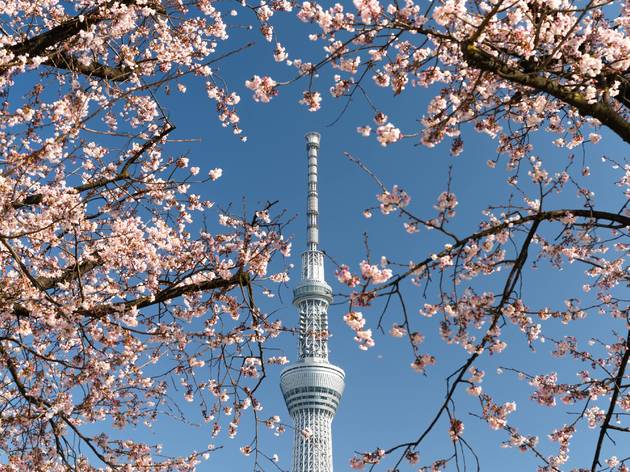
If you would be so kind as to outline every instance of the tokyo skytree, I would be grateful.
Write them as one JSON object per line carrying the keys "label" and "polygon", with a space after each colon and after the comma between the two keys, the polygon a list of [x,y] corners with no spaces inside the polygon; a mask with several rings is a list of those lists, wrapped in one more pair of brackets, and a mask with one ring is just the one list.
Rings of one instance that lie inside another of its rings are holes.
{"label": "tokyo skytree", "polygon": [[328,362],[328,326],[327,311],[332,299],[332,292],[324,277],[324,257],[319,247],[317,169],[320,135],[310,131],[306,136],[308,159],[307,228],[307,249],[302,254],[300,283],[295,287],[293,302],[299,313],[298,361],[288,366],[281,374],[281,389],[289,412],[294,422],[295,433],[293,448],[293,463],[291,472],[332,472],[332,422],[344,389],[344,370]]}

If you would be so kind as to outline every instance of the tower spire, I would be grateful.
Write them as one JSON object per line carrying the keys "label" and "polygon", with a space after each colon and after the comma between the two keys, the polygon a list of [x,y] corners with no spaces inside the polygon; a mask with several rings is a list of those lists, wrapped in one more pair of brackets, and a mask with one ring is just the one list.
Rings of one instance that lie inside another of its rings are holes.
{"label": "tower spire", "polygon": [[306,136],[308,165],[307,220],[307,249],[302,254],[302,266],[301,281],[294,290],[293,304],[299,311],[298,361],[288,366],[281,374],[281,389],[290,414],[294,420],[295,434],[293,448],[293,461],[292,472],[332,472],[332,422],[344,389],[344,370],[328,362],[328,326],[327,311],[332,299],[332,292],[324,277],[324,257],[319,248],[317,173],[317,162],[321,135],[310,131]]}
{"label": "tower spire", "polygon": [[309,250],[317,251],[319,242],[319,235],[318,216],[319,216],[317,183],[318,183],[318,157],[320,141],[320,135],[316,132],[308,132],[305,137],[307,142],[308,168],[308,183],[307,206],[307,246]]}

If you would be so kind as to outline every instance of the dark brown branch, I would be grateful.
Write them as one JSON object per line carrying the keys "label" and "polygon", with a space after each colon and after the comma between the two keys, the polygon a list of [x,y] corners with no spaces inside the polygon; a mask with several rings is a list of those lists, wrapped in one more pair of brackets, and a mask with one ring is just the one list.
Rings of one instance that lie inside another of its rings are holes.
{"label": "dark brown branch", "polygon": [[[129,178],[129,168],[147,151],[162,140],[170,133],[175,130],[175,126],[169,123],[162,131],[147,141],[124,162],[115,176],[110,178],[102,178],[74,187],[75,192],[82,192],[102,187]],[[12,203],[13,209],[19,209],[27,206],[41,204],[43,201],[43,194],[34,194],[26,197],[23,200]]]}
{"label": "dark brown branch", "polygon": [[497,13],[501,6],[504,0],[499,0],[493,7],[485,16],[480,24],[477,28],[475,32],[469,40],[471,44],[474,44],[479,38],[485,29],[492,19]]}
{"label": "dark brown branch", "polygon": [[[251,277],[248,273],[239,271],[230,278],[226,279],[219,278],[211,280],[177,286],[168,288],[150,296],[141,297],[134,300],[119,303],[111,305],[103,305],[92,308],[81,313],[83,315],[93,317],[101,317],[108,313],[122,309],[127,310],[133,308],[144,308],[168,301],[184,295],[205,291],[220,289],[228,290],[236,286],[250,287],[251,281]],[[76,273],[76,266],[72,266],[60,278],[52,279],[31,279],[34,285],[43,290],[42,283],[50,284],[50,289],[55,284],[61,282],[64,277],[69,281]],[[14,306],[14,314],[19,317],[26,317],[30,316],[30,311],[19,305]],[[87,268],[92,263],[86,263]]]}
{"label": "dark brown branch", "polygon": [[41,285],[38,279],[32,275],[19,255],[11,245],[5,239],[0,237],[0,243],[7,251],[11,256],[15,262],[18,266],[23,275],[28,278],[32,285],[41,291],[45,290]]}
{"label": "dark brown branch", "polygon": [[[445,399],[431,422],[417,439],[410,443],[405,444],[405,452],[417,447],[433,428],[449,405],[457,388],[462,381],[463,377],[475,361],[481,354],[487,345],[492,339],[492,334],[501,316],[501,309],[508,301],[520,277],[522,270],[527,259],[529,246],[538,229],[541,220],[534,220],[532,225],[522,245],[518,256],[506,281],[499,304],[493,308],[492,321],[483,338],[475,351],[460,368],[456,370],[456,378],[448,389]],[[400,464],[404,457],[404,453],[397,462],[396,467]],[[401,446],[397,446],[385,452],[390,453]]]}
{"label": "dark brown branch", "polygon": [[[108,18],[102,15],[100,8],[94,8],[84,13],[77,15],[45,32],[16,44],[6,47],[7,51],[17,56],[22,56],[27,55],[30,57],[40,56],[45,54],[47,50],[53,47],[57,47],[81,32],[87,30],[93,25]],[[9,66],[0,67],[0,73],[5,72]],[[120,3],[125,4],[131,3],[131,0],[121,0]]]}
{"label": "dark brown branch", "polygon": [[618,429],[611,426],[610,424],[616,405],[618,397],[621,391],[621,385],[624,378],[626,368],[630,360],[630,330],[628,330],[626,341],[626,349],[620,361],[620,365],[614,383],[614,388],[605,418],[600,429],[595,452],[591,468],[592,472],[596,471],[599,464],[599,460],[604,440],[608,429]]}
{"label": "dark brown branch", "polygon": [[42,289],[46,290],[54,287],[60,283],[67,282],[73,280],[81,274],[87,273],[101,264],[101,259],[97,254],[88,260],[82,262],[71,266],[65,269],[61,275],[57,277],[37,277],[36,279]]}
{"label": "dark brown branch", "polygon": [[63,52],[58,52],[51,55],[44,64],[49,66],[72,71],[91,77],[97,77],[103,79],[114,81],[125,81],[130,77],[133,71],[128,67],[113,67],[95,62],[87,65],[77,59],[71,55]]}
{"label": "dark brown branch", "polygon": [[[21,381],[17,367],[8,353],[0,343],[0,357],[4,360],[9,371],[10,375],[20,394],[27,402],[43,409],[48,409],[52,406],[48,402],[28,393],[26,386]],[[64,415],[60,413],[59,415],[61,418],[88,446],[102,462],[115,469],[117,466],[100,453],[92,443],[91,439],[83,435],[73,423]]]}
{"label": "dark brown branch", "polygon": [[463,56],[472,67],[495,74],[504,79],[548,94],[574,107],[584,116],[590,116],[597,119],[603,124],[608,127],[626,142],[630,144],[630,123],[612,107],[608,103],[601,101],[589,103],[585,96],[568,88],[553,80],[535,73],[526,73],[513,67],[497,59],[470,42],[464,42],[461,46]]}
{"label": "dark brown branch", "polygon": [[14,209],[18,209],[26,206],[37,205],[43,202],[43,194],[34,194],[28,196],[19,202],[15,202],[11,205]]}
{"label": "dark brown branch", "polygon": [[[450,249],[446,249],[437,254],[439,258],[465,246],[468,242],[475,241],[490,235],[498,233],[508,228],[525,224],[535,221],[548,221],[559,220],[571,215],[596,221],[603,220],[617,223],[621,225],[630,227],[630,218],[620,214],[602,211],[582,209],[560,209],[541,212],[534,214],[521,217],[517,219],[507,221],[472,234],[462,239],[457,239],[457,241]],[[434,258],[428,257],[412,266],[409,270],[395,277],[389,282],[380,286],[375,289],[377,291],[385,291],[393,287],[405,278],[431,263]]]}
{"label": "dark brown branch", "polygon": [[183,295],[204,291],[219,289],[227,289],[236,286],[249,286],[251,279],[249,274],[238,271],[235,275],[228,279],[217,279],[178,286],[169,288],[159,292],[152,296],[143,297],[136,300],[125,303],[125,306],[141,308],[147,307],[173,299]]}
{"label": "dark brown branch", "polygon": [[169,123],[160,133],[154,136],[143,144],[142,147],[132,154],[132,156],[125,161],[121,168],[115,176],[111,178],[102,178],[92,182],[75,187],[76,191],[81,192],[94,189],[118,181],[123,180],[129,177],[129,168],[148,150],[155,145],[176,128]]}
{"label": "dark brown branch", "polygon": [[610,429],[623,432],[630,432],[630,427],[621,427],[614,425],[611,424],[606,428]]}
{"label": "dark brown branch", "polygon": [[152,295],[138,298],[137,299],[110,305],[102,305],[83,312],[80,314],[90,317],[98,318],[106,315],[114,311],[125,310],[133,308],[144,308],[168,301],[184,295],[205,291],[220,289],[228,290],[236,286],[248,286],[251,282],[251,276],[247,273],[239,271],[230,278],[226,279],[219,278],[211,280],[171,287]]}

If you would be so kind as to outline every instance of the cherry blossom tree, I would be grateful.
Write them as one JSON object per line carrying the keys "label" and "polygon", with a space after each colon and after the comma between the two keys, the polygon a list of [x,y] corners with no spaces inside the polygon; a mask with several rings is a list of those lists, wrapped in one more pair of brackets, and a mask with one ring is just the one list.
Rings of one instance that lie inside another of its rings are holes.
{"label": "cherry blossom tree", "polygon": [[[364,136],[374,135],[383,147],[408,138],[431,148],[448,139],[454,157],[463,153],[466,125],[496,141],[497,158],[481,163],[492,168],[502,164],[510,175],[511,199],[488,206],[478,227],[462,232],[456,218],[457,196],[450,177],[433,208],[411,207],[411,193],[384,183],[357,158],[347,156],[372,177],[378,188],[377,205],[366,210],[366,218],[377,212],[402,218],[402,229],[409,233],[431,230],[443,240],[423,258],[395,263],[384,256],[380,262],[366,258],[356,270],[341,264],[336,275],[351,290],[345,319],[361,349],[368,349],[376,343],[372,332],[377,328],[410,341],[413,370],[430,375],[433,365],[442,361],[423,349],[423,318],[439,318],[438,335],[447,343],[461,346],[467,358],[446,379],[446,393],[429,424],[419,426],[417,437],[357,455],[350,463],[355,468],[398,470],[405,464],[427,471],[459,466],[462,458],[476,456],[464,432],[465,423],[454,404],[469,394],[479,399],[479,411],[471,412],[495,430],[504,430],[503,445],[532,453],[543,471],[564,470],[573,436],[594,430],[591,461],[578,469],[629,471],[628,443],[630,402],[630,320],[628,302],[621,289],[627,287],[630,214],[627,209],[630,165],[624,160],[605,157],[600,165],[590,156],[601,139],[630,144],[630,1],[591,0],[460,0],[404,1],[354,0],[353,6],[339,3],[329,6],[306,0],[298,7],[297,18],[308,24],[310,40],[322,45],[323,55],[309,58],[278,43],[283,59],[298,72],[287,80],[258,76],[247,84],[257,100],[268,101],[296,79],[308,78],[302,102],[311,112],[320,108],[324,88],[347,104],[363,95],[374,112],[375,131],[370,123],[358,123],[357,131]],[[514,326],[532,349],[546,349],[550,356],[573,359],[574,378],[551,370],[543,373],[504,367],[503,374],[515,373],[531,388],[531,401],[547,408],[560,402],[575,414],[569,422],[549,426],[547,436],[559,446],[555,452],[508,420],[517,404],[495,400],[484,386],[500,379],[477,366],[486,357],[509,350]],[[583,266],[583,280],[575,281],[575,294],[561,306],[543,305],[526,297],[527,271],[546,262],[557,270],[572,264]],[[417,110],[419,129],[392,122],[374,97],[376,88],[390,89],[394,97],[388,106],[401,105],[397,97],[431,96],[427,109]],[[620,189],[619,206],[602,208],[587,182],[591,166],[598,165],[618,173],[609,189]],[[573,155],[559,168],[555,156],[541,156],[533,142],[547,139],[560,149],[583,149],[585,159],[581,167]],[[441,434],[454,445],[451,457],[433,458],[423,448],[429,434]],[[578,321],[588,316],[601,316],[601,332],[581,333]],[[547,332],[557,319],[566,324],[565,335],[556,339]],[[417,295],[408,300],[414,284],[427,301],[417,306]],[[566,194],[579,195],[576,206],[566,206]],[[260,20],[266,27],[271,14]],[[487,290],[488,279],[496,289]],[[398,302],[398,310],[386,309]],[[321,84],[332,75],[332,83]]]}
{"label": "cherry blossom tree", "polygon": [[[492,429],[505,431],[504,445],[533,453],[543,470],[560,470],[569,458],[571,439],[583,430],[595,430],[592,461],[581,469],[628,471],[624,435],[628,433],[630,333],[627,302],[620,290],[627,285],[628,216],[625,202],[614,208],[600,208],[590,188],[582,183],[590,168],[572,159],[560,171],[532,145],[534,136],[551,136],[556,146],[570,150],[610,138],[629,143],[630,4],[623,1],[434,0],[382,3],[377,0],[356,0],[353,6],[277,1],[246,4],[265,40],[274,43],[273,59],[298,70],[283,80],[254,71],[245,84],[257,102],[268,102],[296,78],[309,79],[301,101],[310,112],[320,109],[324,95],[319,86],[333,68],[329,93],[345,101],[364,95],[374,110],[373,123],[358,123],[358,132],[386,146],[410,138],[432,148],[449,139],[453,156],[464,152],[463,131],[467,125],[497,141],[497,158],[482,165],[506,167],[515,198],[489,206],[478,226],[467,232],[453,229],[458,201],[450,178],[432,208],[412,207],[413,190],[383,183],[359,160],[349,156],[376,181],[378,200],[364,212],[400,217],[405,233],[432,230],[444,241],[411,264],[366,258],[357,268],[339,265],[337,278],[349,288],[346,321],[361,349],[371,348],[376,328],[409,341],[412,370],[427,375],[443,360],[423,348],[425,318],[440,318],[438,334],[447,344],[461,346],[467,359],[446,380],[446,394],[430,423],[420,426],[416,437],[355,456],[352,468],[403,467],[442,470],[475,453],[464,433],[467,421],[453,406],[465,395],[479,399],[478,417]],[[285,362],[285,358],[266,355],[264,343],[285,328],[255,306],[255,281],[284,282],[287,274],[268,271],[276,251],[288,256],[290,247],[271,205],[249,215],[218,214],[217,224],[197,225],[212,204],[191,193],[191,184],[219,179],[220,168],[203,178],[186,157],[172,153],[170,143],[175,127],[158,98],[187,91],[181,79],[187,75],[203,80],[222,124],[239,136],[238,98],[213,70],[213,64],[249,45],[228,46],[228,28],[217,3],[203,0],[196,2],[125,1],[5,2],[0,17],[0,123],[2,216],[0,220],[2,404],[0,449],[9,462],[6,470],[193,470],[209,449],[174,458],[162,457],[159,447],[92,431],[91,424],[111,424],[119,428],[145,422],[151,425],[172,402],[166,378],[177,378],[182,399],[198,402],[215,435],[235,435],[245,409],[252,412],[256,422],[281,431],[278,417],[258,418],[260,404],[255,394],[268,364]],[[547,436],[559,446],[551,453],[531,434],[509,421],[516,404],[495,399],[487,385],[502,380],[478,366],[485,357],[511,349],[510,328],[518,330],[533,348],[545,339],[554,356],[571,358],[579,380],[562,381],[557,372],[514,371],[531,389],[532,402],[550,408],[560,401],[579,411],[570,422],[551,426]],[[536,306],[523,295],[529,268],[545,261],[558,268],[574,263],[584,265],[584,279],[563,306]],[[418,110],[420,130],[395,123],[369,97],[374,87],[392,90],[394,97],[422,93],[433,96],[426,110]],[[310,39],[323,45],[323,56],[310,59],[277,40],[273,15],[293,11],[308,26]],[[423,447],[429,434],[441,434],[454,445],[452,456],[433,458]],[[575,327],[580,319],[600,313],[604,330],[586,341]],[[620,172],[616,184],[627,202],[630,168],[621,160],[606,158],[602,164]],[[567,335],[557,340],[545,333],[554,320],[565,322]],[[409,284],[426,295],[426,302],[411,306]],[[581,203],[567,208],[560,196],[576,190]],[[379,299],[401,308],[374,317]],[[255,442],[240,449],[258,464],[260,452]],[[490,279],[496,290],[480,289]],[[584,291],[593,303],[579,303]]]}
{"label": "cherry blossom tree", "polygon": [[134,440],[130,427],[141,423],[150,426],[165,412],[177,415],[179,401],[196,402],[213,436],[235,436],[244,410],[253,411],[254,420],[279,430],[278,418],[260,419],[256,392],[269,364],[284,364],[284,358],[267,354],[262,344],[282,331],[281,323],[261,311],[255,303],[256,286],[284,282],[286,273],[269,271],[275,253],[290,254],[290,243],[283,238],[281,213],[275,215],[272,202],[249,216],[210,211],[214,204],[191,192],[194,184],[212,184],[223,172],[213,168],[206,177],[170,144],[175,128],[160,100],[169,93],[185,93],[184,76],[196,76],[202,81],[223,125],[240,135],[239,120],[234,107],[239,99],[213,71],[213,64],[249,45],[223,46],[228,36],[221,12],[210,2],[110,1],[5,1],[0,9],[0,291],[0,432],[0,451],[6,471],[191,470],[212,451],[183,451],[179,457],[167,457],[158,446]]}

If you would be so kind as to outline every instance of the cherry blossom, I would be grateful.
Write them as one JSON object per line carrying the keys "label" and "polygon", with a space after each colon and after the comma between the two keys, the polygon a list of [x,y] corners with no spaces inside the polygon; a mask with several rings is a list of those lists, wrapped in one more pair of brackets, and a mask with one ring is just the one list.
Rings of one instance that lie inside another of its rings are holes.
{"label": "cherry blossom", "polygon": [[360,283],[358,276],[354,275],[350,272],[349,267],[345,265],[340,265],[336,272],[336,275],[339,282],[348,286],[352,288],[356,286]]}
{"label": "cherry blossom", "polygon": [[386,146],[393,143],[399,141],[402,137],[400,130],[390,123],[377,127],[376,131],[377,139],[382,146]]}
{"label": "cherry blossom", "polygon": [[377,195],[377,199],[380,203],[380,209],[383,214],[388,214],[399,208],[403,208],[410,204],[411,198],[405,191],[394,185],[391,192],[386,190],[382,193]]}
{"label": "cherry blossom", "polygon": [[320,107],[321,99],[322,101],[321,94],[318,92],[306,91],[303,93],[303,97],[300,101],[300,103],[306,105],[311,112],[317,111]]}
{"label": "cherry blossom", "polygon": [[415,358],[415,360],[411,363],[411,367],[417,372],[423,374],[427,366],[434,365],[436,361],[435,357],[431,355],[427,354],[423,354]]}
{"label": "cherry blossom", "polygon": [[210,179],[214,181],[215,180],[219,179],[222,175],[223,171],[219,168],[215,168],[215,169],[210,170],[208,174],[209,174]]}
{"label": "cherry blossom", "polygon": [[[269,205],[250,215],[219,214],[197,192],[202,183],[213,193],[222,170],[186,154],[173,142],[190,138],[170,121],[171,92],[189,93],[193,82],[201,92],[201,103],[217,113],[220,124],[240,136],[239,97],[218,74],[214,64],[250,46],[230,45],[221,7],[205,0],[192,4],[153,2],[86,2],[6,4],[0,19],[0,87],[5,98],[0,119],[0,213],[0,236],[2,331],[3,398],[12,398],[3,408],[1,453],[7,470],[75,471],[116,470],[193,471],[217,449],[212,445],[198,451],[181,450],[170,458],[159,445],[134,440],[136,425],[157,426],[164,411],[176,411],[182,402],[190,402],[209,437],[236,437],[246,412],[261,410],[256,389],[264,370],[287,362],[285,356],[268,356],[261,346],[284,330],[280,321],[261,311],[254,302],[255,294],[287,279],[282,269],[268,271],[276,253],[288,254],[291,245],[281,234],[282,223]],[[259,450],[256,441],[240,450],[247,455]],[[230,382],[225,367],[241,376],[240,382]],[[226,364],[217,364],[218,352]]]}
{"label": "cherry blossom", "polygon": [[464,429],[464,425],[462,421],[452,417],[450,421],[451,425],[448,431],[451,441],[456,442],[460,437],[463,433]]}
{"label": "cherry blossom", "polygon": [[385,282],[392,277],[392,273],[391,269],[385,268],[380,268],[375,265],[371,265],[366,261],[361,261],[360,266],[361,274],[364,279],[368,279],[377,284]]}
{"label": "cherry blossom", "polygon": [[[270,207],[245,215],[211,212],[214,202],[202,200],[193,188],[205,164],[177,153],[169,141],[176,131],[163,102],[169,92],[192,93],[188,80],[200,82],[221,124],[243,139],[238,95],[219,74],[218,61],[251,45],[229,47],[231,28],[223,14],[251,23],[244,29],[264,38],[274,72],[247,69],[239,87],[247,88],[255,101],[266,103],[300,78],[303,103],[310,112],[322,108],[322,90],[349,104],[365,97],[371,111],[351,128],[383,146],[398,146],[402,138],[439,151],[447,141],[448,176],[434,206],[382,181],[360,164],[377,183],[378,218],[400,218],[389,233],[386,250],[395,247],[397,234],[420,241],[406,258],[373,264],[368,250],[356,275],[344,264],[336,271],[349,305],[344,320],[360,350],[373,347],[380,330],[409,341],[406,364],[435,383],[433,363],[452,373],[430,422],[418,425],[418,435],[403,442],[356,455],[349,465],[399,470],[401,464],[428,460],[421,470],[442,470],[473,454],[462,432],[460,401],[474,403],[470,417],[487,423],[498,444],[532,454],[542,472],[569,468],[571,440],[592,428],[592,460],[575,470],[628,469],[619,447],[628,431],[630,341],[627,300],[619,292],[627,285],[630,165],[614,158],[593,159],[599,142],[630,142],[628,71],[630,67],[630,8],[626,2],[436,0],[432,2],[357,0],[347,5],[278,1],[226,6],[204,0],[193,4],[153,2],[7,3],[3,12],[0,45],[0,83],[6,99],[0,117],[1,179],[0,255],[2,259],[4,331],[0,352],[6,372],[3,397],[13,399],[3,417],[3,451],[13,470],[67,470],[70,460],[76,470],[114,469],[123,464],[146,470],[192,470],[216,448],[164,459],[160,447],[107,435],[91,436],[85,424],[111,422],[126,438],[132,425],[155,422],[152,405],[171,402],[169,383],[147,373],[146,365],[170,368],[178,399],[208,406],[201,411],[212,437],[236,437],[246,413],[256,416],[263,407],[255,392],[267,368],[286,363],[284,355],[267,356],[266,343],[289,327],[260,311],[253,301],[259,287],[264,295],[289,278],[285,269],[273,266],[274,254],[289,255],[290,247]],[[490,396],[497,383],[520,380],[531,400],[518,408],[534,412],[570,407],[573,424],[546,424],[551,445],[517,428],[514,400]],[[469,208],[465,190],[458,187],[458,163],[466,159],[498,177],[492,183],[507,186],[511,198],[489,204],[471,226],[458,208]],[[532,278],[571,272],[576,292],[560,302],[552,292],[533,298],[527,284]],[[498,365],[518,346],[546,357],[545,367]],[[299,49],[297,41],[284,43],[282,16],[296,16],[312,48]],[[432,457],[424,442],[433,431],[457,443],[453,457]],[[622,203],[605,209],[592,181],[615,174],[606,190]],[[482,134],[492,151],[468,152],[466,128]],[[241,379],[234,384],[210,362],[219,351],[230,367]],[[457,354],[452,359],[419,351],[439,339]],[[422,103],[411,120],[403,124],[400,103]],[[285,429],[274,417],[255,420],[279,434]],[[197,232],[193,223],[202,211],[213,228]],[[599,320],[586,338],[578,325],[592,318]],[[257,439],[241,448],[244,455],[257,456]],[[209,185],[223,174],[218,167],[207,172]],[[548,137],[557,153],[538,145]]]}
{"label": "cherry blossom", "polygon": [[276,81],[267,76],[261,77],[254,75],[251,79],[245,82],[245,86],[254,92],[253,97],[255,101],[266,103],[270,101],[273,96],[277,95]]}

